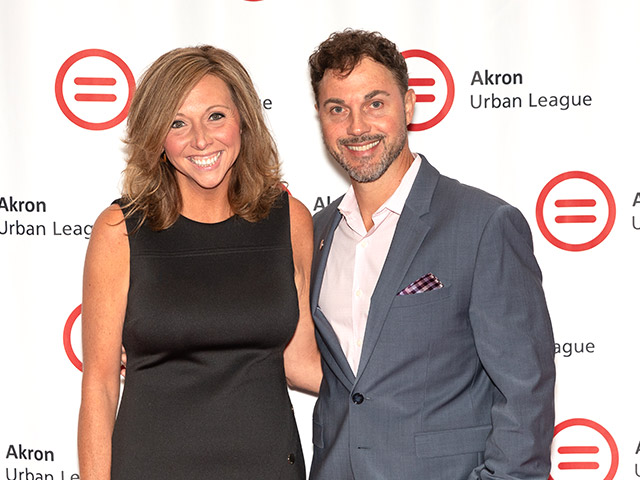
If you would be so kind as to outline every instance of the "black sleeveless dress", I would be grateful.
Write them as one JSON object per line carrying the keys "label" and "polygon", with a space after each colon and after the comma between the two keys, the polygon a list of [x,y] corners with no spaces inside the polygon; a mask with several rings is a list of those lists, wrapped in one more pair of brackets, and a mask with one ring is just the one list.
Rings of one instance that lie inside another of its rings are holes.
{"label": "black sleeveless dress", "polygon": [[[122,341],[127,351],[127,375],[113,435],[112,480],[210,479],[233,480],[305,479],[305,470],[300,443],[284,376],[283,351],[297,326],[298,310],[290,236],[288,198],[285,192],[265,220],[253,223],[234,217],[217,224],[202,224],[182,217],[169,229],[157,233],[145,226],[130,236],[130,284]],[[130,233],[138,223],[134,216],[126,222]]]}

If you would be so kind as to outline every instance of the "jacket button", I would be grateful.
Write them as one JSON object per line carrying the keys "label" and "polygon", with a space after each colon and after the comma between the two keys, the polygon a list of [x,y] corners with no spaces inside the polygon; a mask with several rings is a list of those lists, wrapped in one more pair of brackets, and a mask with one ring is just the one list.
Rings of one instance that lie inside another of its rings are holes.
{"label": "jacket button", "polygon": [[292,465],[295,463],[295,455],[292,453],[291,452],[288,456],[288,463]]}
{"label": "jacket button", "polygon": [[362,404],[364,400],[364,396],[360,393],[354,393],[352,396],[352,402],[358,405]]}

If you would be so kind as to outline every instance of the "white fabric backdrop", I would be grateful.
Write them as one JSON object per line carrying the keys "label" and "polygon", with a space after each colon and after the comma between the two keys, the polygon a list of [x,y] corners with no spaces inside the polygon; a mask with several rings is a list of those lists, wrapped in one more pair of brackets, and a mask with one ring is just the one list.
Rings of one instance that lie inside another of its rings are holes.
{"label": "white fabric backdrop", "polygon": [[[123,111],[129,91],[126,71],[135,79],[156,57],[174,47],[209,43],[232,51],[247,67],[269,109],[265,110],[280,150],[290,191],[313,212],[345,191],[348,181],[326,156],[320,137],[305,63],[312,49],[333,31],[349,27],[378,30],[396,42],[400,50],[428,52],[408,59],[412,78],[435,78],[435,86],[415,86],[417,93],[436,97],[432,103],[420,103],[413,123],[425,124],[437,115],[448,96],[454,95],[451,109],[437,125],[410,133],[411,148],[424,154],[444,174],[495,193],[521,209],[531,225],[558,344],[557,428],[552,473],[554,480],[632,479],[639,476],[640,420],[636,412],[639,321],[634,276],[640,265],[636,247],[640,234],[640,167],[636,135],[640,105],[637,84],[640,73],[640,3],[636,0],[397,0],[326,0],[311,2],[285,0],[0,1],[0,139],[4,152],[0,160],[0,349],[4,366],[0,407],[0,478],[72,478],[77,473],[76,430],[81,375],[68,356],[81,358],[78,315],[83,260],[90,226],[99,212],[117,196],[123,161],[122,144],[123,122],[109,128],[100,127]],[[311,459],[311,414],[314,398],[292,393],[308,465]],[[76,86],[73,77],[110,76],[117,80],[114,86]],[[75,93],[116,94],[116,102],[77,102]],[[593,223],[555,223],[560,215],[592,215]],[[596,200],[595,207],[561,207],[554,202],[569,199]],[[566,94],[581,106],[541,106]],[[449,69],[455,89],[449,87],[434,55]],[[546,185],[549,194],[541,200],[539,224],[535,206]],[[565,446],[593,447],[578,453],[566,453]]]}

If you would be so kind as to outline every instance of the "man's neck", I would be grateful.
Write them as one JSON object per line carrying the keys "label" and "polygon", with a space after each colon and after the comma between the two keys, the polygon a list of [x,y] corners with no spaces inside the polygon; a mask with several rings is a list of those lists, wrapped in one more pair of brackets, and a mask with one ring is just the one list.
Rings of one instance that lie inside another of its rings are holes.
{"label": "man's neck", "polygon": [[352,178],[351,182],[358,205],[366,230],[369,231],[373,226],[373,221],[372,216],[393,194],[401,183],[403,177],[410,167],[414,158],[407,145],[396,160],[391,164],[386,172],[378,179],[372,182],[364,183],[355,182]]}

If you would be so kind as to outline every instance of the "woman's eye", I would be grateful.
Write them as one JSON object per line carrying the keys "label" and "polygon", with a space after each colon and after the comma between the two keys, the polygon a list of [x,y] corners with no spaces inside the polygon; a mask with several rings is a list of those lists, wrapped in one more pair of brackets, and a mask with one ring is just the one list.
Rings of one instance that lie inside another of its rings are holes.
{"label": "woman's eye", "polygon": [[224,114],[220,113],[212,113],[209,118],[211,120],[219,120],[223,118],[224,118]]}
{"label": "woman's eye", "polygon": [[179,120],[175,120],[171,125],[171,128],[174,129],[180,128],[184,126],[185,125],[183,121]]}

